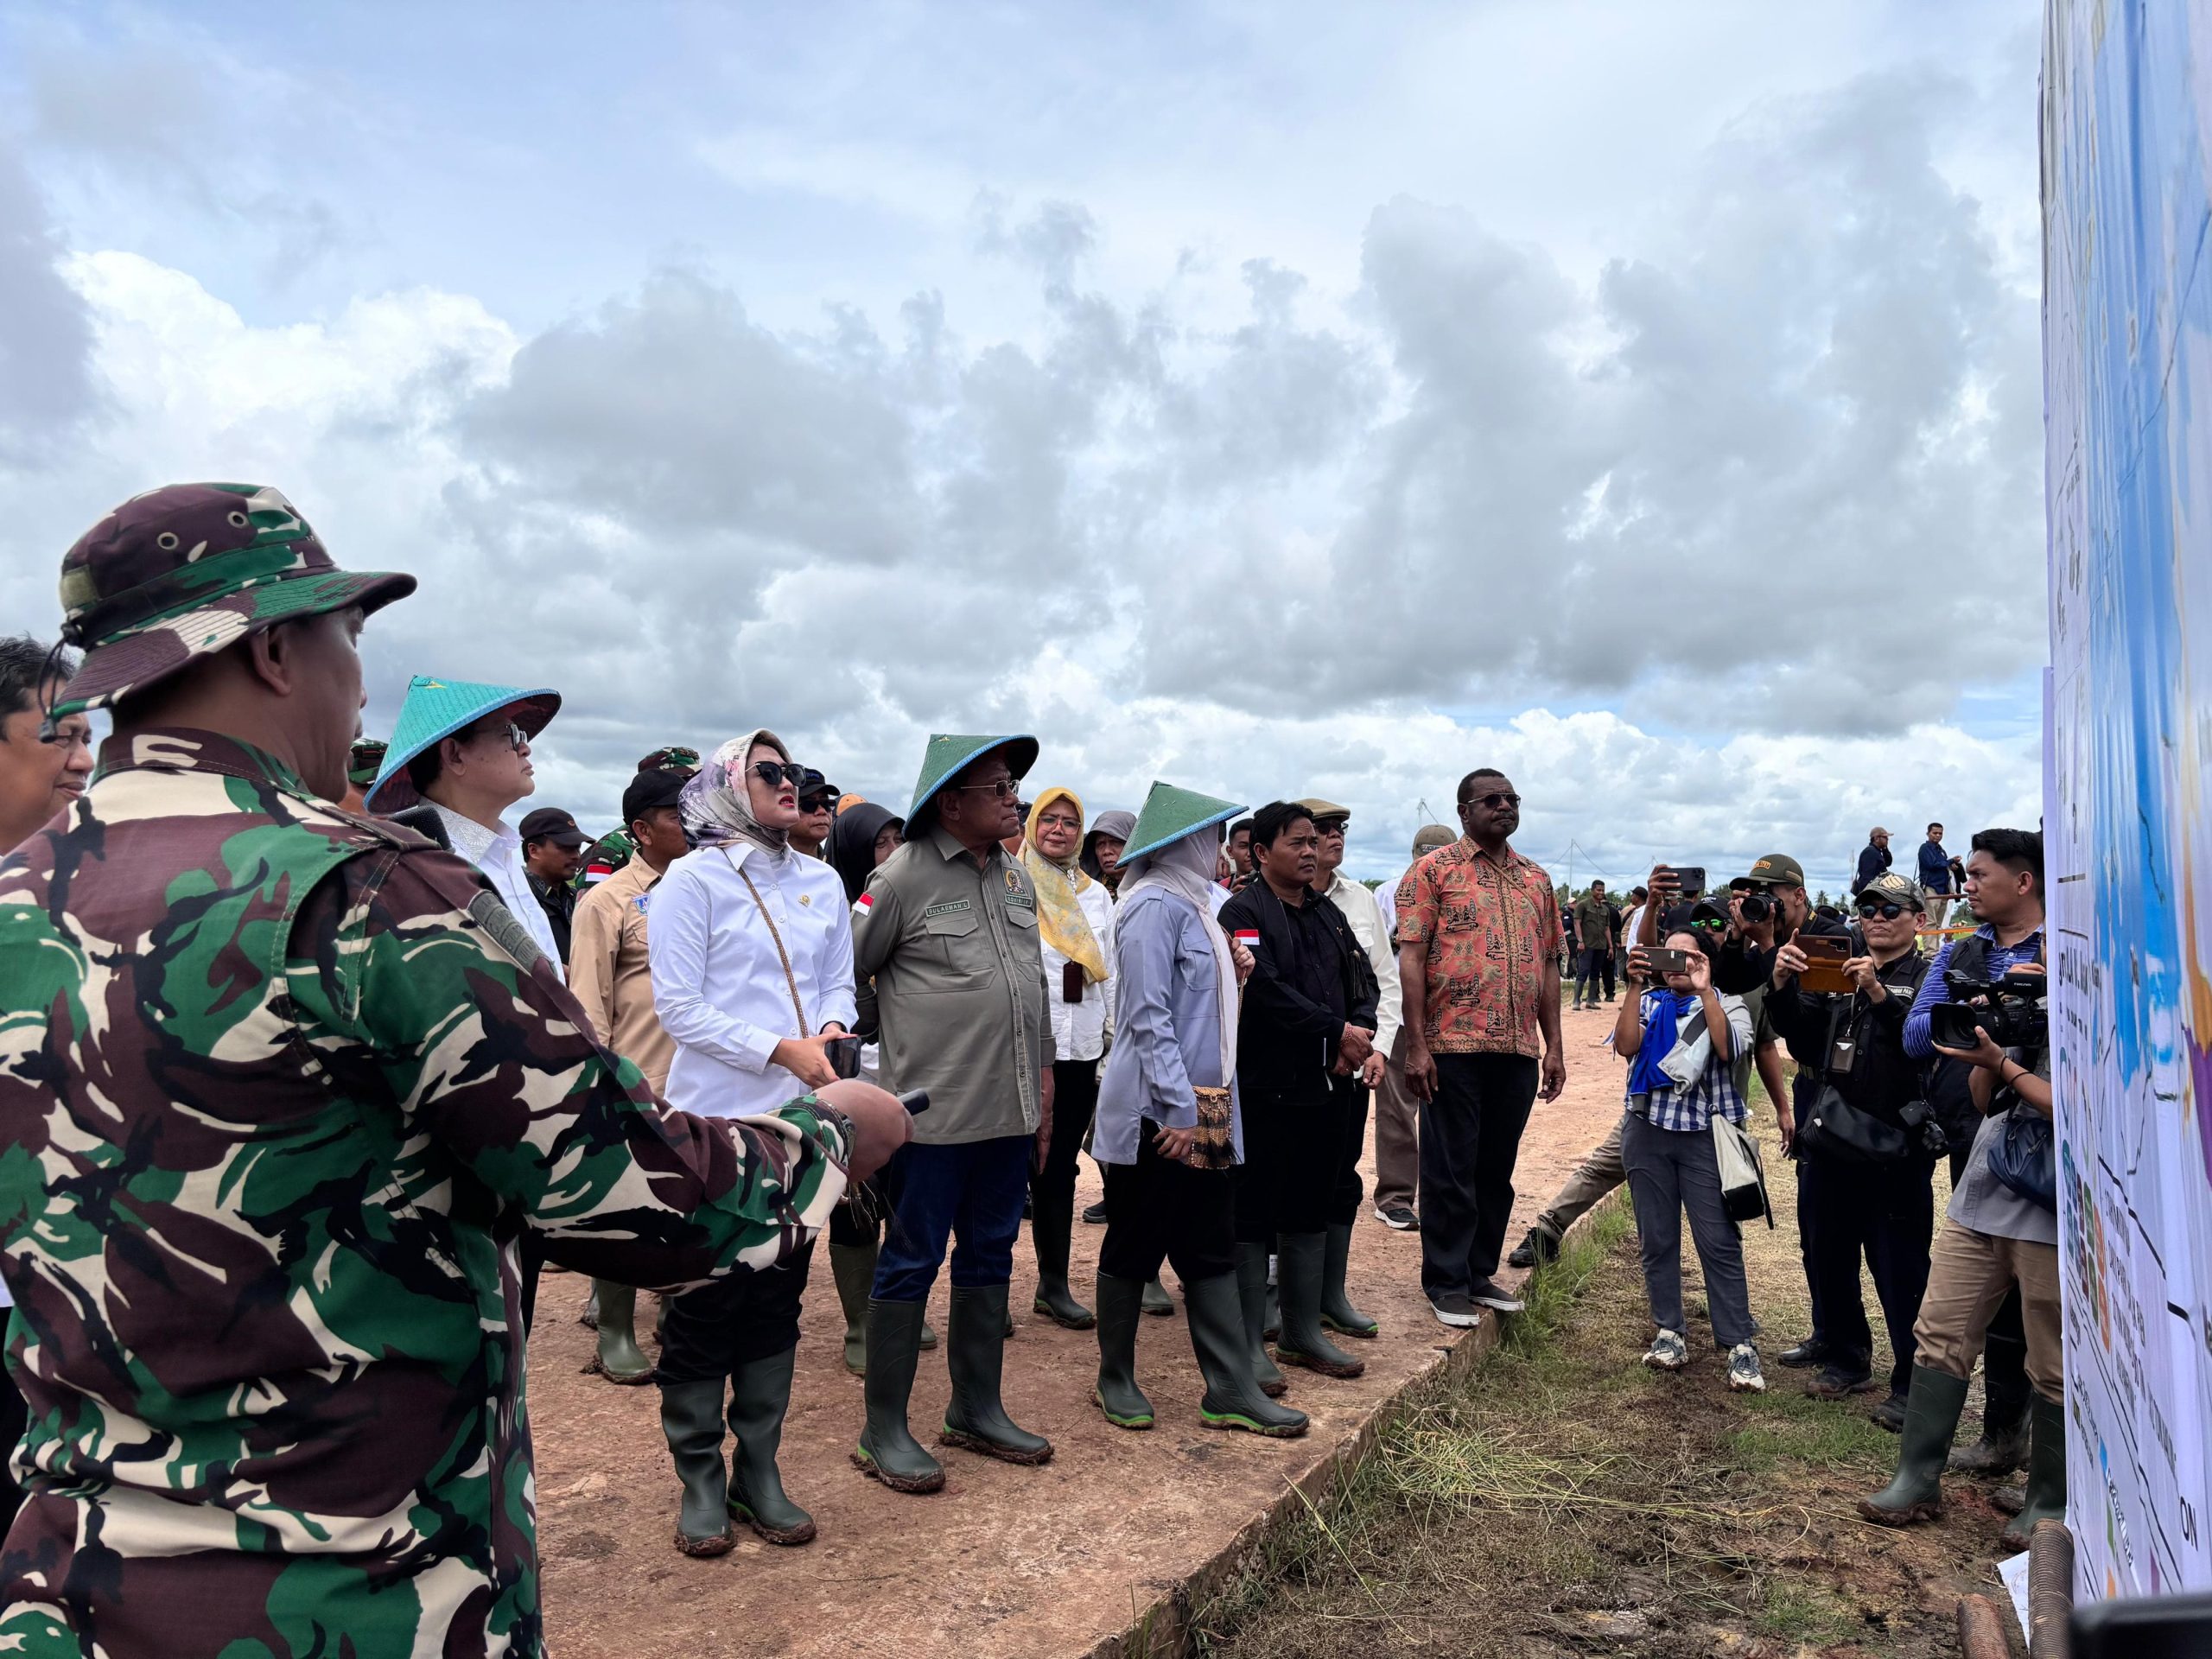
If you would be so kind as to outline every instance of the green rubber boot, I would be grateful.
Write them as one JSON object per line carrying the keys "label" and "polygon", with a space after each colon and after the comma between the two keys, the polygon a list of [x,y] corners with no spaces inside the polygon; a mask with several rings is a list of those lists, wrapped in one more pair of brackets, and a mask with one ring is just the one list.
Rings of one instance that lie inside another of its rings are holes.
{"label": "green rubber boot", "polygon": [[865,1245],[829,1245],[829,1255],[833,1277],[846,1323],[843,1342],[843,1363],[849,1373],[865,1376],[867,1366],[866,1332],[868,1304],[874,1279],[879,1247],[873,1242]]}
{"label": "green rubber boot", "polygon": [[1267,1297],[1268,1248],[1265,1244],[1239,1243],[1236,1247],[1236,1277],[1245,1339],[1255,1378],[1265,1396],[1278,1397],[1287,1391],[1287,1382],[1268,1354],[1264,1332]]}
{"label": "green rubber boot", "polygon": [[715,1557],[728,1553],[734,1541],[728,1522],[727,1471],[722,1459],[724,1378],[661,1385],[661,1422],[682,1490],[680,1516],[673,1543],[678,1551],[691,1557]]}
{"label": "green rubber boot", "polygon": [[1200,1403],[1200,1421],[1211,1427],[1243,1430],[1274,1439],[1303,1435],[1309,1425],[1306,1414],[1274,1404],[1262,1390],[1251,1371],[1242,1300],[1235,1275],[1224,1274],[1186,1284],[1183,1289],[1192,1341],[1206,1387]]}
{"label": "green rubber boot", "polygon": [[1332,1225],[1325,1230],[1321,1290],[1320,1313],[1322,1325],[1326,1331],[1361,1339],[1371,1339],[1379,1337],[1378,1323],[1355,1308],[1348,1300],[1345,1286],[1353,1230],[1351,1224]]}
{"label": "green rubber boot", "polygon": [[738,1441],[732,1464],[728,1506],[731,1516],[747,1522],[756,1535],[772,1545],[792,1546],[810,1542],[817,1535],[816,1522],[785,1495],[776,1460],[791,1393],[796,1348],[740,1365],[731,1376],[728,1421]]}
{"label": "green rubber boot", "polygon": [[1172,1317],[1175,1312],[1175,1302],[1156,1275],[1143,1285],[1141,1303],[1141,1313],[1146,1315],[1159,1317]]}
{"label": "green rubber boot", "polygon": [[655,1372],[654,1363],[643,1354],[634,1335],[635,1288],[595,1279],[592,1290],[597,1302],[595,1370],[611,1382],[621,1385],[639,1385],[652,1381]]}
{"label": "green rubber boot", "polygon": [[1968,1381],[1916,1364],[1912,1370],[1897,1471],[1888,1488],[1858,1502],[1858,1512],[1866,1519],[1888,1527],[1904,1527],[1937,1518],[1942,1513],[1941,1480],[1967,1395]]}
{"label": "green rubber boot", "polygon": [[1096,1328],[1100,1356],[1098,1377],[1091,1396],[1109,1422],[1124,1429],[1147,1430],[1154,1426],[1154,1407],[1136,1384],[1134,1368],[1142,1289],[1141,1282],[1100,1273],[1096,1281]]}
{"label": "green rubber boot", "polygon": [[1005,1326],[1007,1317],[1008,1286],[1004,1285],[952,1289],[946,1344],[952,1392],[939,1438],[943,1443],[1016,1465],[1039,1465],[1052,1459],[1053,1449],[1049,1440],[1018,1427],[1007,1414],[1001,1398]]}
{"label": "green rubber boot", "polygon": [[857,1467],[893,1491],[914,1495],[940,1491],[945,1479],[942,1465],[912,1438],[908,1427],[908,1406],[916,1366],[924,1305],[919,1302],[890,1302],[873,1299],[868,1302],[866,1341],[868,1362],[865,1380],[866,1423],[852,1459]]}
{"label": "green rubber boot", "polygon": [[1363,1374],[1364,1363],[1337,1348],[1323,1331],[1320,1316],[1323,1268],[1326,1243],[1324,1232],[1280,1235],[1277,1243],[1277,1269],[1283,1329],[1275,1348],[1279,1363],[1302,1367],[1332,1378],[1350,1379]]}
{"label": "green rubber boot", "polygon": [[2031,1443],[2024,1507],[2000,1535],[2000,1542],[2015,1552],[2027,1548],[2036,1524],[2044,1519],[2064,1520],[2067,1493],[2065,1418],[2063,1404],[2035,1395],[2031,1404]]}

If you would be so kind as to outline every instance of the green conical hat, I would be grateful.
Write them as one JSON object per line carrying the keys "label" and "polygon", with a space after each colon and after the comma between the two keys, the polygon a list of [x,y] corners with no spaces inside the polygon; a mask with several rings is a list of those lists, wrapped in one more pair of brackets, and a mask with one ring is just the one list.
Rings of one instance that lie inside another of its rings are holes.
{"label": "green conical hat", "polygon": [[1034,765],[1040,748],[1036,738],[1025,734],[998,736],[933,734],[929,740],[912,805],[907,815],[909,836],[935,820],[934,798],[963,769],[992,750],[1005,747],[1009,767],[1016,779],[1023,778]]}
{"label": "green conical hat", "polygon": [[1227,822],[1246,810],[1243,806],[1154,780],[1119,858],[1122,866],[1205,828]]}
{"label": "green conical hat", "polygon": [[560,694],[550,689],[523,689],[418,676],[412,677],[379,772],[365,796],[367,810],[382,813],[404,809],[419,798],[405,775],[409,762],[447,737],[501,709],[514,707],[514,720],[530,737],[536,737],[551,720],[562,703]]}

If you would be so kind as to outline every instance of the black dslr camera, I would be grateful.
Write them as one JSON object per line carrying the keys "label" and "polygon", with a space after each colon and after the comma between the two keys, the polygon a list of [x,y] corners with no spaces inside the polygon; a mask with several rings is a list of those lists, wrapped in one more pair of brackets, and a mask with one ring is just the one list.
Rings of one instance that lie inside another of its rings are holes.
{"label": "black dslr camera", "polygon": [[1935,1042],[1946,1047],[1971,1048],[1976,1046],[1975,1030],[1986,1031],[1999,1047],[2033,1051],[2048,1046],[2047,975],[2015,968],[1994,982],[1977,980],[1953,969],[1944,976],[1952,1001],[1931,1009],[1931,1035]]}

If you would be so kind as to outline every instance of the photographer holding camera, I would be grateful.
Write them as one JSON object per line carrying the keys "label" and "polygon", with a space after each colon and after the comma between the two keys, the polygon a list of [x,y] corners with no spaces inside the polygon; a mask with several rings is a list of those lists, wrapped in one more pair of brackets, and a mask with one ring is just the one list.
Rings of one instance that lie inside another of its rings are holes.
{"label": "photographer holding camera", "polygon": [[1866,1519],[1903,1527],[1941,1514],[1941,1478],[1963,1408],[1975,1351],[1986,1346],[1984,1443],[1998,1454],[1980,1465],[1993,1470],[2019,1437],[2003,1375],[1994,1319],[2005,1305],[2018,1306],[2027,1382],[2028,1472],[2023,1511],[2002,1535],[2006,1547],[2021,1549],[2037,1520],[2063,1514],[2065,1487],[2063,1359],[2043,930],[2042,842],[2039,832],[1994,828],[1974,836],[1966,887],[1982,925],[1940,952],[1906,1020],[1905,1048],[1916,1055],[1942,1054],[1967,1067],[1969,1097],[1985,1117],[1957,1175],[1915,1332],[1917,1348],[1898,1470],[1890,1487],[1858,1505]]}
{"label": "photographer holding camera", "polygon": [[1805,988],[1808,953],[1795,941],[1779,947],[1766,1007],[1777,1028],[1796,1052],[1819,1053],[1819,1063],[1801,1071],[1807,1096],[1796,1140],[1808,1251],[1808,1279],[1821,1309],[1822,1369],[1806,1390],[1815,1397],[1840,1400],[1871,1387],[1872,1335],[1861,1296],[1859,1270],[1863,1254],[1891,1337],[1893,1356],[1888,1394],[1872,1418],[1892,1433],[1902,1429],[1915,1350],[1912,1332],[1927,1281],[1933,1229],[1932,1173],[1947,1141],[1926,1103],[1921,1067],[1904,1050],[1904,1020],[1929,970],[1914,942],[1926,900],[1914,882],[1885,871],[1867,882],[1856,902],[1859,927],[1841,969],[1853,988],[1847,994]]}

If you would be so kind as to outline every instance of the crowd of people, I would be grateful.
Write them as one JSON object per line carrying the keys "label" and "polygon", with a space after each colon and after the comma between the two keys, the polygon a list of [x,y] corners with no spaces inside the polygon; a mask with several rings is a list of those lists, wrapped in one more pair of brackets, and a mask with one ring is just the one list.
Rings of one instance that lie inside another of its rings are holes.
{"label": "crowd of people", "polygon": [[[0,1630],[31,1651],[215,1652],[269,1624],[279,1600],[408,1630],[419,1648],[539,1643],[522,1366],[545,1268],[574,1270],[607,1383],[658,1386],[679,1552],[723,1554],[741,1526],[779,1546],[817,1535],[778,1466],[815,1245],[824,1243],[861,1398],[852,1462],[895,1493],[939,1491],[949,1452],[1033,1467],[1053,1458],[1004,1373],[1014,1258],[1026,1216],[1038,1279],[1031,1313],[1096,1337],[1095,1405],[1119,1429],[1154,1427],[1135,1350],[1173,1266],[1209,1427],[1284,1438],[1307,1428],[1293,1391],[1359,1376],[1379,1328],[1346,1286],[1373,1103],[1376,1220],[1419,1237],[1421,1285],[1435,1319],[1459,1329],[1523,1306],[1499,1281],[1523,1129],[1567,1078],[1561,1009],[1627,992],[1609,1041],[1627,1070],[1619,1123],[1537,1220],[1513,1261],[1541,1270],[1576,1217],[1625,1180],[1641,1236],[1656,1369],[1689,1363],[1679,1236],[1687,1214],[1731,1388],[1764,1389],[1737,1228],[1764,1205],[1764,1173],[1745,1127],[1756,1068],[1794,1158],[1813,1329],[1782,1358],[1838,1401],[1874,1386],[1859,1262],[1870,1268],[1897,1361],[1878,1415],[1904,1436],[1897,1478],[1862,1509],[1896,1524],[1930,1516],[1977,1352],[1990,1369],[1980,1468],[2030,1464],[2021,1525],[2063,1505],[2053,1230],[2026,1184],[2050,1086],[2030,1014],[2041,961],[2039,839],[1985,830],[1961,872],[1976,930],[1923,957],[1927,892],[1885,869],[1860,887],[1850,920],[1817,915],[1796,861],[1771,855],[1716,895],[1662,865],[1623,915],[1598,885],[1572,906],[1514,845],[1522,798],[1490,767],[1459,781],[1456,827],[1424,826],[1402,876],[1373,891],[1343,871],[1350,810],[1313,795],[1248,805],[1158,782],[1135,810],[1092,812],[1077,788],[1031,782],[1046,755],[1027,734],[936,734],[903,802],[846,793],[767,728],[642,757],[607,836],[527,798],[560,690],[416,675],[385,741],[360,741],[362,626],[415,579],[340,570],[288,500],[265,487],[199,484],[137,496],[104,518],[64,558],[62,641],[0,644],[0,1274],[15,1300],[5,1406],[22,1507],[8,1535]],[[1098,1271],[1086,1287],[1070,1271],[1080,1157],[1103,1171]],[[908,1408],[921,1353],[936,1347],[952,1383],[944,1418],[918,1434]],[[1955,1196],[1933,1237],[1933,1167],[1948,1154]],[[662,1292],[658,1330],[640,1339],[638,1291]],[[950,1281],[944,1332],[925,1313],[940,1273]],[[90,714],[112,722],[92,773]]]}

